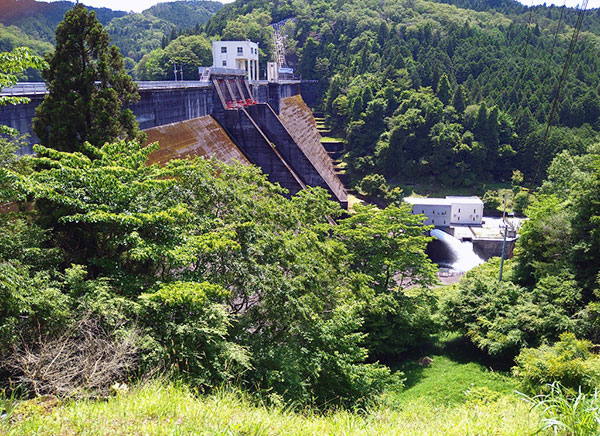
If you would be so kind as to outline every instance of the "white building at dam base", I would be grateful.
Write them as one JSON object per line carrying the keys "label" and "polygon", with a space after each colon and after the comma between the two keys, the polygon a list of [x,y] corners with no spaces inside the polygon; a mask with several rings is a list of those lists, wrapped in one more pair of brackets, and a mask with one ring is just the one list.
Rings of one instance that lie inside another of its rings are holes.
{"label": "white building at dam base", "polygon": [[444,198],[430,198],[408,197],[404,198],[405,203],[412,205],[412,214],[422,214],[426,216],[425,225],[433,225],[437,227],[446,227],[459,225],[478,226],[482,226],[483,214],[483,201],[478,197],[456,196],[447,196]]}

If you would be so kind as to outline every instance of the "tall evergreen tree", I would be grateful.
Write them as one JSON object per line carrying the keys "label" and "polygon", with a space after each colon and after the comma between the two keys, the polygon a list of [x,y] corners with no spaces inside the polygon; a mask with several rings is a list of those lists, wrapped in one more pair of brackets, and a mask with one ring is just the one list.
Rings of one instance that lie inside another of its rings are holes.
{"label": "tall evergreen tree", "polygon": [[446,105],[450,104],[451,97],[450,84],[447,76],[445,73],[441,75],[437,84],[437,95],[440,100]]}
{"label": "tall evergreen tree", "polygon": [[454,94],[452,103],[457,112],[457,113],[462,114],[466,108],[466,104],[464,95],[463,90],[461,85],[457,85],[456,89]]}
{"label": "tall evergreen tree", "polygon": [[42,145],[62,150],[71,151],[81,150],[85,140],[97,147],[121,137],[129,139],[142,139],[143,133],[139,131],[138,125],[132,112],[127,106],[139,99],[137,87],[124,68],[123,58],[116,46],[109,46],[109,37],[94,13],[89,11],[81,4],[77,4],[65,14],[63,21],[58,26],[56,32],[56,47],[54,53],[48,57],[49,67],[42,72],[49,92],[37,109],[33,125],[34,130]]}

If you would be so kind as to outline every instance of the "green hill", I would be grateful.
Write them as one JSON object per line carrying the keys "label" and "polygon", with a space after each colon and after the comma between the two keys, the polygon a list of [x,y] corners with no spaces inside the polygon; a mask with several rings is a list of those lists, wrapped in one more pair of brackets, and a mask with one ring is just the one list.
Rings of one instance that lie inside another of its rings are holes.
{"label": "green hill", "polygon": [[[195,28],[207,22],[210,17],[222,7],[222,3],[211,1],[197,1],[178,1],[158,4],[146,10],[140,14],[115,11],[105,8],[88,8],[95,11],[100,22],[106,27],[113,42],[129,60],[130,67],[145,54],[166,44],[174,31]],[[73,6],[73,2],[63,1],[49,3],[32,0],[0,0],[0,23],[5,25],[0,29],[0,43],[3,50],[10,50],[18,44],[29,46],[42,55],[52,48],[48,43],[53,44],[55,28],[62,19],[65,12]]]}
{"label": "green hill", "polygon": [[[18,27],[24,31],[29,37],[48,42],[54,43],[54,36],[55,28],[62,19],[66,11],[73,7],[73,2],[67,1],[61,1],[49,3],[33,0],[0,0],[0,22],[6,25],[13,25]],[[89,9],[94,10],[99,20],[104,26],[114,18],[121,17],[127,14],[123,11],[116,11],[106,8],[97,8],[89,7]]]}

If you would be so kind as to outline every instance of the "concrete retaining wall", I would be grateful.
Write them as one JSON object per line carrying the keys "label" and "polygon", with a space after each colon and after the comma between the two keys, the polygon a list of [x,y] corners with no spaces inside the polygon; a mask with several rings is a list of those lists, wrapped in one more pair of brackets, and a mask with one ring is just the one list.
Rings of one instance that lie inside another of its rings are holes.
{"label": "concrete retaining wall", "polygon": [[[486,260],[492,257],[501,257],[502,251],[503,239],[473,239],[473,250],[482,258]],[[507,239],[505,249],[505,257],[508,258],[512,257],[514,246],[515,246],[516,238]]]}
{"label": "concrete retaining wall", "polygon": [[39,142],[38,138],[33,132],[32,125],[32,121],[35,116],[35,109],[43,101],[43,95],[38,95],[34,96],[28,96],[31,100],[31,102],[27,104],[17,105],[11,105],[0,107],[0,125],[6,125],[16,129],[22,134],[29,134],[29,145],[24,147],[20,150],[20,154],[33,154],[32,145]]}
{"label": "concrete retaining wall", "polygon": [[155,90],[140,90],[140,101],[132,105],[131,108],[135,115],[141,129],[147,129],[153,127],[170,124],[177,122],[193,119],[211,114],[215,103],[212,86],[208,86],[204,88],[190,88]]}

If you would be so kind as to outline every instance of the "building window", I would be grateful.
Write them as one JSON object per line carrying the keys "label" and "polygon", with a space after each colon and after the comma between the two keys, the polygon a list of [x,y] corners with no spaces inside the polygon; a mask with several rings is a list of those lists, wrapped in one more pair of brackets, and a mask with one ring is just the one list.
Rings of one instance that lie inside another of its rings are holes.
{"label": "building window", "polygon": [[227,61],[225,60],[222,61],[222,66],[227,66]]}
{"label": "building window", "polygon": [[221,47],[221,53],[227,53],[227,47]]}
{"label": "building window", "polygon": [[473,217],[473,221],[475,221],[475,217]]}
{"label": "building window", "polygon": [[458,213],[462,212],[461,211],[460,207],[458,210]]}
{"label": "building window", "polygon": [[476,209],[474,209],[474,213],[476,213]]}
{"label": "building window", "polygon": [[458,221],[460,221],[460,215],[458,218]]}
{"label": "building window", "polygon": [[243,47],[237,47],[237,53],[238,55],[242,55],[243,53]]}
{"label": "building window", "polygon": [[432,219],[432,224],[435,224],[435,220]]}
{"label": "building window", "polygon": [[422,211],[423,215],[425,213],[423,209]]}

